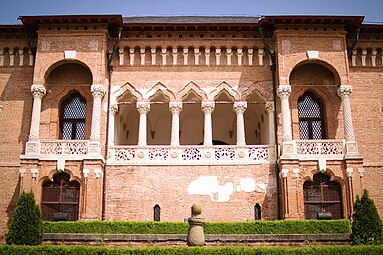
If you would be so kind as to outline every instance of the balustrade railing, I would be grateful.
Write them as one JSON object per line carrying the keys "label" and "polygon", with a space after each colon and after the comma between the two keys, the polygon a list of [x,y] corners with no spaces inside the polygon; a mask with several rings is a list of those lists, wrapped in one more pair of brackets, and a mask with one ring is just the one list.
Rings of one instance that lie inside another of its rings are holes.
{"label": "balustrade railing", "polygon": [[345,152],[345,140],[295,140],[295,154],[297,154],[299,159],[306,159],[308,160],[321,158],[328,159],[343,159]]}
{"label": "balustrade railing", "polygon": [[275,146],[262,145],[252,146],[245,146],[241,147],[226,145],[224,146],[212,146],[208,147],[200,146],[179,146],[175,147],[167,146],[147,146],[143,147],[131,146],[113,146],[109,147],[109,157],[107,163],[114,165],[196,165],[243,164],[251,164],[274,163],[275,157]]}

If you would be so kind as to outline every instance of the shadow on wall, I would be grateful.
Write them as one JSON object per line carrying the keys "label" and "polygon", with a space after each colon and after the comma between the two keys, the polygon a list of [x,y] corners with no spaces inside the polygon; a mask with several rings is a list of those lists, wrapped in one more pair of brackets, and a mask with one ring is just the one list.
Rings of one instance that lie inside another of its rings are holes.
{"label": "shadow on wall", "polygon": [[7,227],[9,228],[12,221],[12,219],[16,206],[18,199],[20,195],[20,178],[18,178],[18,180],[17,184],[14,189],[13,194],[9,202],[8,206],[6,210],[6,214],[8,217],[7,223]]}

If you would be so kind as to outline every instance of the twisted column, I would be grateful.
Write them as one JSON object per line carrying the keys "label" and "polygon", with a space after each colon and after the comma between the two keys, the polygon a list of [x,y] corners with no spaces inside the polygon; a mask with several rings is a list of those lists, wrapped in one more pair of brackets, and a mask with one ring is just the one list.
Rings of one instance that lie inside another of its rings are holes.
{"label": "twisted column", "polygon": [[237,117],[237,146],[244,146],[246,145],[245,134],[244,117],[243,115],[246,110],[247,106],[247,102],[234,102],[233,108],[236,113]]}
{"label": "twisted column", "polygon": [[91,133],[90,140],[93,141],[100,141],[100,130],[101,110],[101,104],[102,98],[105,94],[105,89],[103,85],[99,84],[93,84],[95,85],[91,85],[91,91],[93,98],[93,107],[92,116]]}
{"label": "twisted column", "polygon": [[352,86],[350,85],[341,85],[338,89],[337,94],[341,97],[342,101],[343,116],[344,126],[344,132],[346,141],[350,141],[354,143],[355,139],[353,127],[351,111],[350,96],[352,92]]}
{"label": "twisted column", "polygon": [[44,86],[42,85],[33,85],[31,86],[31,90],[33,97],[33,105],[31,122],[29,138],[29,141],[37,141],[39,138],[40,120],[41,104],[43,96],[46,94],[46,90]]}
{"label": "twisted column", "polygon": [[275,137],[274,133],[275,129],[274,124],[274,102],[266,102],[265,107],[265,111],[267,112],[268,122],[269,127],[268,128],[268,144],[275,144]]}
{"label": "twisted column", "polygon": [[211,146],[212,144],[212,117],[211,115],[214,110],[215,106],[215,103],[213,102],[202,102],[201,106],[202,110],[204,113],[204,146]]}
{"label": "twisted column", "polygon": [[147,114],[150,110],[150,106],[149,102],[137,102],[137,109],[139,113],[140,117],[139,122],[139,129],[138,146],[146,146],[147,144]]}
{"label": "twisted column", "polygon": [[279,85],[278,90],[278,96],[280,97],[281,101],[282,122],[282,132],[283,138],[282,136],[282,141],[292,141],[291,116],[289,102],[289,97],[291,93],[291,86],[289,85]]}
{"label": "twisted column", "polygon": [[179,115],[182,110],[182,103],[180,102],[170,102],[169,108],[172,114],[172,121],[171,140],[171,146],[178,146],[180,145],[179,136]]}

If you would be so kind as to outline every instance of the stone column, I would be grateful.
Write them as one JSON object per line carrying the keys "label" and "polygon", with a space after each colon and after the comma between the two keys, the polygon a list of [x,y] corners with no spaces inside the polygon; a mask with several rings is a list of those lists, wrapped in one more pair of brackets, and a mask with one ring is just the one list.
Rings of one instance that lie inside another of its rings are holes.
{"label": "stone column", "polygon": [[208,67],[210,64],[210,48],[205,48],[205,63]]}
{"label": "stone column", "polygon": [[31,50],[28,50],[29,60],[29,66],[32,66],[34,61],[34,57]]}
{"label": "stone column", "polygon": [[124,48],[121,48],[117,51],[119,51],[119,64],[120,66],[124,65]]}
{"label": "stone column", "polygon": [[187,48],[183,48],[183,53],[184,65],[188,65],[188,55],[189,49]]}
{"label": "stone column", "polygon": [[140,48],[140,62],[141,66],[145,65],[145,55],[146,51],[145,48]]}
{"label": "stone column", "polygon": [[116,104],[111,104],[109,112],[109,120],[108,137],[108,145],[113,146],[115,145],[115,117],[118,112],[118,105]]}
{"label": "stone column", "polygon": [[147,114],[150,110],[150,103],[148,102],[137,102],[137,109],[140,115],[139,124],[139,129],[138,146],[146,146],[147,144]]}
{"label": "stone column", "polygon": [[267,114],[268,122],[268,144],[273,145],[275,144],[275,136],[274,117],[274,102],[269,101],[271,102],[266,102],[265,106],[265,110]]}
{"label": "stone column", "polygon": [[212,115],[211,115],[214,110],[215,106],[215,103],[213,102],[202,102],[201,107],[204,113],[204,146],[211,146],[212,144]]}
{"label": "stone column", "polygon": [[245,134],[244,117],[243,115],[246,110],[247,106],[247,102],[234,102],[233,108],[236,113],[237,117],[237,143],[236,141],[237,146],[245,146],[246,144]]}
{"label": "stone column", "polygon": [[105,94],[105,90],[104,85],[100,84],[93,84],[95,85],[91,85],[91,92],[93,96],[93,105],[92,116],[91,133],[90,140],[93,141],[100,141],[100,131],[101,111],[101,103],[102,99]]}
{"label": "stone column", "polygon": [[38,144],[39,136],[40,124],[40,120],[41,104],[43,96],[46,94],[46,90],[44,86],[42,85],[32,85],[31,87],[31,91],[33,95],[33,104],[31,122],[30,128],[29,139],[26,145],[26,155],[34,155],[38,154]]}
{"label": "stone column", "polygon": [[15,58],[14,51],[13,50],[9,50],[8,53],[9,53],[10,61],[9,63],[11,67],[12,66],[14,65],[14,56]]}
{"label": "stone column", "polygon": [[167,53],[167,49],[165,48],[163,48],[161,49],[162,53],[162,65],[166,65],[167,63],[166,57]]}
{"label": "stone column", "polygon": [[362,57],[361,55],[362,66],[366,66],[366,60],[367,54],[367,50],[362,50]]}
{"label": "stone column", "polygon": [[352,52],[351,63],[352,66],[356,66],[356,60],[357,54],[357,50],[353,50]]}
{"label": "stone column", "polygon": [[283,138],[282,136],[282,141],[292,141],[291,116],[289,102],[289,97],[291,93],[291,86],[289,85],[279,85],[278,90],[278,96],[280,97],[281,101],[282,122],[282,132]]}
{"label": "stone column", "polygon": [[265,49],[258,49],[258,57],[259,65],[262,66],[263,64],[264,50]]}
{"label": "stone column", "polygon": [[240,48],[238,49],[237,50],[237,58],[238,66],[241,66],[242,64],[242,60],[243,52],[241,48]]}
{"label": "stone column", "polygon": [[353,128],[353,124],[351,110],[350,96],[352,92],[352,86],[350,85],[341,85],[338,89],[337,93],[341,97],[342,101],[343,116],[344,128],[344,132],[346,143],[346,154],[358,154],[358,152],[357,145],[355,141],[355,137]]}
{"label": "stone column", "polygon": [[0,47],[0,66],[4,66],[4,49],[1,49]]}
{"label": "stone column", "polygon": [[248,65],[251,66],[253,65],[253,49],[248,49]]}
{"label": "stone column", "polygon": [[216,64],[217,66],[221,64],[220,62],[221,58],[221,50],[222,49],[218,48],[216,50]]}
{"label": "stone column", "polygon": [[195,61],[195,65],[199,65],[200,50],[199,48],[194,48],[194,53]]}
{"label": "stone column", "polygon": [[376,67],[376,63],[377,51],[375,48],[373,51],[372,49],[371,62],[372,66],[375,67]]}
{"label": "stone column", "polygon": [[129,50],[130,58],[130,66],[133,66],[134,64],[135,50],[134,48],[130,48]]}
{"label": "stone column", "polygon": [[156,65],[156,48],[151,48],[151,63],[152,65]]}
{"label": "stone column", "polygon": [[227,64],[229,66],[231,66],[232,62],[231,59],[232,61],[232,50],[231,48],[227,48],[226,50]]}
{"label": "stone column", "polygon": [[172,50],[173,56],[173,65],[177,65],[178,50],[177,48],[173,48]]}
{"label": "stone column", "polygon": [[24,49],[23,51],[22,49],[18,51],[19,57],[19,66],[23,66],[24,64]]}
{"label": "stone column", "polygon": [[182,102],[170,102],[169,108],[172,114],[172,120],[171,139],[171,146],[178,146],[180,145],[179,136],[179,129],[180,131],[179,124],[179,115],[182,110]]}

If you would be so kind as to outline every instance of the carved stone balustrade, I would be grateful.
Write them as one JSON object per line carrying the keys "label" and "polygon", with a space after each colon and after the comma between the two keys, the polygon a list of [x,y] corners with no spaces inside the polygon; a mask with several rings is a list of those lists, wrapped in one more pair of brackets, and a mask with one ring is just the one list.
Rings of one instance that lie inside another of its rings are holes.
{"label": "carved stone balustrade", "polygon": [[115,165],[229,165],[256,164],[268,163],[275,164],[275,146],[262,145],[250,146],[242,146],[238,147],[234,145],[214,146],[195,146],[179,146],[175,147],[171,146],[148,146],[144,147],[130,146],[114,146],[109,148],[109,153],[108,164]]}
{"label": "carved stone balustrade", "polygon": [[316,160],[320,159],[333,160],[343,160],[346,154],[346,144],[345,140],[293,140],[290,148],[283,147],[283,151],[282,158],[296,158],[300,160]]}

